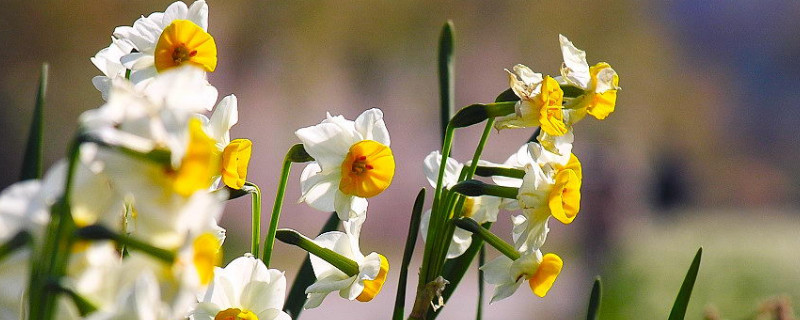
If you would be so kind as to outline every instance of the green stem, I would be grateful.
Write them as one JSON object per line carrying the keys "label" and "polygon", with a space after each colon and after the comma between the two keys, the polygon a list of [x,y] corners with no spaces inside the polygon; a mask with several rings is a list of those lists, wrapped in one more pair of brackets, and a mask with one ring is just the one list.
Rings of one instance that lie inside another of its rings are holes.
{"label": "green stem", "polygon": [[260,232],[261,228],[262,204],[262,194],[260,188],[255,184],[251,182],[245,182],[243,189],[250,193],[252,198],[251,211],[251,253],[257,257],[259,256],[260,240],[261,236]]}
{"label": "green stem", "polygon": [[146,242],[137,239],[133,237],[116,233],[101,225],[93,225],[77,229],[74,233],[76,237],[88,240],[112,240],[124,246],[129,249],[140,251],[169,264],[173,264],[176,258],[176,254],[172,251],[156,247]]}
{"label": "green stem", "polygon": [[71,194],[75,171],[79,161],[80,146],[82,142],[80,133],[70,144],[68,155],[68,165],[64,188],[64,192],[61,197],[51,208],[51,219],[47,227],[47,237],[44,242],[40,255],[32,260],[32,265],[29,284],[29,319],[39,319],[48,320],[53,318],[57,292],[47,289],[47,280],[52,279],[58,279],[65,274],[72,243],[72,231],[75,227],[71,212]]}
{"label": "green stem", "polygon": [[489,166],[477,166],[474,174],[482,177],[501,176],[521,179],[525,176],[525,171],[520,169],[514,168],[499,167]]}
{"label": "green stem", "polygon": [[454,224],[460,228],[474,233],[480,236],[484,241],[492,246],[509,258],[515,260],[519,258],[520,254],[513,246],[509,244],[478,224],[478,223],[471,219],[467,218],[462,218],[454,221]]}
{"label": "green stem", "polygon": [[298,146],[302,149],[302,145],[296,145],[294,145],[286,154],[284,159],[281,173],[281,177],[276,194],[274,205],[272,211],[270,223],[267,235],[264,242],[265,244],[262,259],[265,265],[269,267],[275,239],[276,232],[280,217],[282,206],[284,200],[285,192],[292,163],[295,162],[292,160]]}
{"label": "green stem", "polygon": [[330,249],[324,248],[318,245],[311,240],[304,236],[294,230],[288,229],[281,229],[276,231],[276,238],[285,243],[297,246],[318,257],[324,260],[351,277],[357,275],[359,272],[359,265],[354,261]]}
{"label": "green stem", "polygon": [[[483,150],[493,127],[494,122],[494,118],[488,118],[484,130],[473,155],[472,161],[461,174],[464,180],[468,180],[472,178]],[[438,257],[441,262],[437,264],[436,273],[438,276],[440,274],[444,265],[450,241],[453,236],[455,229],[454,225],[447,223],[445,225],[444,236],[439,243],[438,253]],[[448,201],[444,211],[449,219],[456,219],[460,218],[461,213],[465,199],[464,197],[453,194],[453,201]],[[445,158],[441,165],[445,165]]]}
{"label": "green stem", "polygon": [[443,180],[447,159],[449,156],[452,145],[455,127],[448,125],[445,134],[442,150],[442,158],[438,174],[436,187],[433,200],[431,216],[429,222],[429,226],[425,248],[423,256],[423,261],[420,273],[420,278],[419,287],[423,286],[427,283],[434,280],[436,274],[431,272],[437,262],[438,257],[432,255],[436,254],[437,243],[440,240],[438,236],[447,219],[447,213],[440,210],[439,205],[442,196]]}
{"label": "green stem", "polygon": [[485,247],[481,246],[478,259],[478,303],[476,320],[481,320],[483,315],[484,285],[484,272],[480,268],[485,262]]}

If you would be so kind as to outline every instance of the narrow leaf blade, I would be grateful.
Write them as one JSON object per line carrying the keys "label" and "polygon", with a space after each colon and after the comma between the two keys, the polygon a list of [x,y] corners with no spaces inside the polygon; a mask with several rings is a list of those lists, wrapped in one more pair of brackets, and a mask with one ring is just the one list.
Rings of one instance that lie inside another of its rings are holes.
{"label": "narrow leaf blade", "polygon": [[417,239],[421,219],[421,215],[424,203],[425,195],[425,190],[424,188],[420,190],[417,196],[412,210],[412,214],[405,246],[398,284],[398,288],[394,307],[393,320],[402,320],[404,316],[405,297],[406,293],[408,269]]}
{"label": "narrow leaf blade", "polygon": [[598,311],[599,311],[601,295],[602,289],[601,280],[599,276],[595,279],[590,296],[588,307],[587,316],[587,320],[597,320],[599,315]]}
{"label": "narrow leaf blade", "polygon": [[684,319],[694,285],[699,269],[702,253],[702,247],[700,247],[697,252],[692,262],[685,278],[682,284],[675,302],[673,306],[668,319],[671,320],[679,320]]}
{"label": "narrow leaf blade", "polygon": [[27,143],[22,164],[22,169],[20,175],[20,181],[41,178],[42,174],[43,142],[44,122],[44,112],[45,100],[49,71],[49,64],[43,63],[41,70],[35,106],[31,123],[29,130]]}
{"label": "narrow leaf blade", "polygon": [[[441,294],[446,306],[447,302],[460,283],[466,272],[484,244],[481,236],[473,235],[470,247],[460,256],[446,261],[442,270],[442,277],[450,282],[449,283]],[[427,319],[435,319],[443,308],[438,309],[435,313],[430,307],[427,315]],[[485,223],[481,225],[488,230],[491,227],[492,223]]]}
{"label": "narrow leaf blade", "polygon": [[454,111],[454,46],[453,25],[452,21],[448,20],[443,27],[440,37],[438,52],[438,68],[439,78],[441,117],[441,134],[442,138],[445,136],[446,128]]}
{"label": "narrow leaf blade", "polygon": [[[313,283],[315,278],[308,254],[302,264],[292,284],[283,311],[289,314],[291,318],[297,320],[302,312],[306,299],[305,289]],[[339,223],[338,215],[334,211],[320,231],[319,234],[336,230]]]}

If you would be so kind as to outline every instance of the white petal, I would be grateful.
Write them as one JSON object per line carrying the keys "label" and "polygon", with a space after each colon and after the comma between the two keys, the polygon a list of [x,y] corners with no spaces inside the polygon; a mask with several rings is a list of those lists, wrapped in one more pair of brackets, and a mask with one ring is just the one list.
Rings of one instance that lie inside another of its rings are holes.
{"label": "white petal", "polygon": [[511,259],[503,255],[501,255],[481,266],[480,269],[484,271],[485,281],[490,284],[501,285],[499,284],[515,282],[509,273],[509,268],[511,267],[512,261]]}
{"label": "white petal", "polygon": [[341,221],[347,221],[366,214],[367,204],[367,199],[359,197],[347,195],[337,189],[335,193],[334,202],[334,207]]}
{"label": "white petal", "polygon": [[512,295],[519,287],[524,280],[525,279],[521,279],[515,282],[511,283],[507,283],[500,285],[496,287],[492,298],[490,302],[491,303],[504,299]]}
{"label": "white petal", "polygon": [[[432,151],[424,160],[424,172],[431,186],[436,187],[442,157],[439,151]],[[443,178],[443,183],[445,187],[449,188],[453,186],[458,182],[458,178],[463,167],[458,161],[449,157],[446,162],[444,175]]]}
{"label": "white petal", "polygon": [[381,110],[376,108],[367,110],[357,117],[355,121],[355,128],[362,136],[366,140],[373,140],[390,147],[390,139],[389,134],[383,119],[383,114]]}
{"label": "white petal", "polygon": [[208,6],[204,0],[198,0],[193,3],[189,8],[188,12],[185,19],[189,20],[200,26],[203,30],[207,31],[208,25]]}
{"label": "white petal", "polygon": [[564,61],[562,68],[562,76],[567,79],[567,81],[580,88],[587,89],[590,81],[590,74],[585,52],[576,48],[564,35],[559,35],[559,39]]}
{"label": "white petal", "polygon": [[309,293],[308,292],[306,301],[303,307],[305,309],[310,309],[318,307],[322,302],[324,299],[330,292],[320,292],[318,293]]}
{"label": "white petal", "polygon": [[312,207],[318,210],[325,211],[331,211],[335,210],[334,203],[336,192],[339,192],[338,187],[340,176],[335,172],[327,174],[322,173],[318,162],[312,162],[305,167],[301,175],[301,187],[302,195],[299,201],[308,203]]}
{"label": "white petal", "polygon": [[187,18],[188,9],[185,3],[181,1],[176,1],[169,6],[164,12],[163,19],[162,17],[161,27],[165,28],[169,25],[175,20],[181,20]]}
{"label": "white petal", "polygon": [[447,259],[452,259],[457,257],[463,254],[469,247],[471,243],[471,239],[472,233],[468,231],[458,228],[454,230],[453,238],[449,245],[447,255]]}
{"label": "white petal", "polygon": [[302,142],[306,151],[326,170],[330,170],[340,167],[351,146],[361,140],[354,128],[348,128],[342,125],[338,122],[324,122],[317,125],[300,129],[295,132],[297,136]]}
{"label": "white petal", "polygon": [[238,122],[238,116],[237,99],[235,95],[229,95],[222,99],[217,105],[211,117],[208,125],[209,131],[209,136],[225,147],[230,141],[230,134],[229,130]]}

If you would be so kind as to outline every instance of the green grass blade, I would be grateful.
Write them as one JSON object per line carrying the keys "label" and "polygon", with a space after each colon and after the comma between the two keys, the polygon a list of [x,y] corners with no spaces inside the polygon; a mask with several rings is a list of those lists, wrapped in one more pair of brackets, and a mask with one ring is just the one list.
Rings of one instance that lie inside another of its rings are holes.
{"label": "green grass blade", "polygon": [[44,110],[49,70],[48,63],[43,63],[41,70],[39,83],[33,116],[29,130],[27,143],[22,164],[22,169],[20,175],[20,181],[32,179],[40,179],[42,175],[43,141],[44,123]]}
{"label": "green grass blade", "polygon": [[[483,311],[484,291],[484,272],[479,269],[478,272],[478,299],[477,303],[478,303],[477,311],[476,320],[482,320]],[[485,246],[481,246],[479,253],[478,263],[478,267],[482,266],[485,262]]]}
{"label": "green grass blade", "polygon": [[[478,254],[484,243],[481,237],[473,234],[470,247],[461,256],[446,261],[441,274],[449,282],[442,294],[445,304],[458,286],[472,262]],[[435,312],[430,308],[427,315],[427,319],[435,319],[437,315],[441,312],[442,308]],[[492,223],[485,223],[481,225],[488,230],[491,227]]]}
{"label": "green grass blade", "polygon": [[602,289],[601,280],[599,276],[595,279],[590,296],[588,307],[587,316],[586,320],[596,320],[598,319],[601,295]]}
{"label": "green grass blade", "polygon": [[[313,283],[315,278],[308,254],[302,264],[292,284],[283,311],[289,314],[291,318],[297,320],[302,312],[306,299],[305,289]],[[330,217],[322,228],[319,233],[320,234],[330,231],[336,230],[339,224],[338,215],[334,211]]]}
{"label": "green grass blade", "polygon": [[438,52],[438,67],[441,111],[440,115],[441,119],[441,136],[444,137],[447,125],[454,111],[454,48],[453,25],[452,21],[448,20],[443,27],[440,37]]}
{"label": "green grass blade", "polygon": [[702,247],[700,247],[697,252],[687,273],[671,311],[668,320],[679,320],[684,319],[694,285],[699,269],[702,253]]}
{"label": "green grass blade", "polygon": [[398,282],[398,286],[394,308],[393,316],[392,320],[402,320],[404,316],[405,297],[406,293],[408,268],[414,249],[417,239],[424,202],[425,196],[425,188],[421,189],[416,198],[413,208],[407,237],[405,245],[403,258]]}

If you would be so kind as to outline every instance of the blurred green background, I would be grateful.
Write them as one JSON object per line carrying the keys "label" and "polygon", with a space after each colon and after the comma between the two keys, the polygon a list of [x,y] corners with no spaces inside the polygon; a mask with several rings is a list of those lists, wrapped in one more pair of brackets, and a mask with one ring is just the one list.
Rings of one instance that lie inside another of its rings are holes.
{"label": "blurred green background", "polygon": [[[561,32],[587,53],[589,63],[608,61],[621,77],[617,111],[604,121],[586,120],[576,128],[575,150],[585,168],[581,215],[569,227],[554,223],[545,249],[563,256],[566,268],[547,297],[541,300],[525,289],[486,308],[486,319],[570,319],[583,317],[595,274],[605,279],[602,319],[665,319],[696,248],[704,246],[703,262],[687,318],[700,319],[706,314],[727,319],[754,319],[760,308],[785,307],[800,298],[800,168],[800,110],[800,59],[800,2],[789,0],[737,1],[373,1],[210,1],[209,31],[218,43],[219,66],[209,79],[223,95],[237,94],[241,119],[231,135],[249,138],[255,143],[250,178],[265,191],[265,212],[272,206],[282,155],[297,142],[293,130],[318,123],[327,111],[353,118],[367,108],[382,107],[393,142],[398,174],[391,189],[370,201],[370,216],[363,233],[362,250],[383,252],[393,265],[385,291],[368,305],[330,297],[320,308],[304,313],[307,319],[384,319],[389,318],[411,205],[419,187],[428,187],[422,172],[422,158],[439,145],[436,43],[442,23],[452,18],[456,32],[456,105],[490,101],[508,86],[504,69],[521,62],[542,73],[556,74],[562,61],[557,36]],[[113,27],[132,24],[138,16],[165,9],[171,1],[124,1],[120,0],[40,1],[5,0],[0,15],[0,106],[0,140],[3,188],[16,180],[35,94],[37,74],[41,62],[50,62],[51,79],[46,112],[47,165],[61,158],[80,113],[104,103],[89,80],[99,73],[88,59],[109,44]],[[292,174],[281,226],[295,228],[311,236],[328,216],[295,202],[299,195],[299,165]],[[227,207],[222,225],[228,229],[227,261],[245,252],[249,238],[249,200],[240,198]],[[491,135],[484,159],[501,163],[529,137],[531,130],[505,131]],[[472,318],[475,311],[477,282],[474,270],[443,312],[446,319]],[[304,252],[278,243],[274,266],[293,278]],[[470,156],[482,129],[476,128],[457,133],[454,155],[462,161]],[[509,213],[502,213],[495,231],[509,239]],[[412,263],[410,287],[415,285],[418,262]]]}

